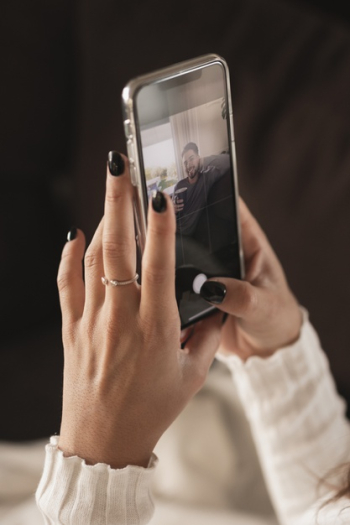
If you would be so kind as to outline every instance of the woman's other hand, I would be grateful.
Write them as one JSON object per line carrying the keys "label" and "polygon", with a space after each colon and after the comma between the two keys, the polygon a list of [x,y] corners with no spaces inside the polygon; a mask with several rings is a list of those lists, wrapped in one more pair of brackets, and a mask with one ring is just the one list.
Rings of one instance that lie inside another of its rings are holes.
{"label": "woman's other hand", "polygon": [[[171,199],[158,191],[149,207],[147,240],[142,262],[142,287],[136,282],[122,286],[102,285],[101,277],[122,281],[133,279],[136,269],[136,252],[133,213],[133,188],[128,177],[128,160],[114,151],[109,155],[104,216],[84,257],[85,242],[83,233],[78,230],[64,248],[58,278],[63,323],[64,365],[63,410],[59,446],[66,456],[77,455],[92,464],[102,462],[119,469],[129,464],[147,466],[155,445],[162,434],[202,385],[219,344],[222,316],[221,312],[199,324],[183,350],[180,346],[180,322],[175,297],[175,216]],[[81,261],[84,260],[84,281]]]}
{"label": "woman's other hand", "polygon": [[227,278],[216,278],[205,282],[201,289],[201,296],[229,315],[223,327],[220,349],[222,353],[234,353],[238,355],[244,360],[253,355],[266,357],[272,354],[278,349],[294,342],[299,336],[302,320],[301,311],[295,298],[288,286],[282,267],[265,235],[243,201],[240,199],[240,215],[242,242],[245,262],[246,273],[244,281]]}

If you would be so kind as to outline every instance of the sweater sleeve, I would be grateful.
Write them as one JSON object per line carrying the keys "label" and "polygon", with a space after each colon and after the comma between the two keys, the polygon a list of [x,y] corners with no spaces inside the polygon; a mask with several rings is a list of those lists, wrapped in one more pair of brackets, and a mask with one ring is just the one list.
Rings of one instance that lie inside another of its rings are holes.
{"label": "sweater sleeve", "polygon": [[[319,340],[304,311],[304,321],[299,339],[295,344],[281,349],[268,359],[253,357],[243,363],[237,356],[221,357],[231,370],[238,389],[239,395],[249,420],[269,491],[281,524],[314,524],[319,502],[324,501],[342,486],[346,486],[344,473],[350,468],[334,471],[334,467],[350,463],[350,427],[345,415],[345,402],[338,396],[326,356],[321,349]],[[312,521],[309,509],[315,509]],[[327,476],[333,471],[331,480]],[[305,514],[309,517],[304,521]]]}
{"label": "sweater sleeve", "polygon": [[53,436],[46,448],[46,457],[42,477],[36,492],[36,498],[37,504],[43,515],[45,525],[143,525],[149,523],[154,511],[154,507],[150,491],[150,486],[157,461],[157,457],[153,455],[148,468],[129,466],[123,469],[113,469],[105,464],[88,465],[81,459],[77,457],[64,457],[62,452],[58,448],[58,436]]}

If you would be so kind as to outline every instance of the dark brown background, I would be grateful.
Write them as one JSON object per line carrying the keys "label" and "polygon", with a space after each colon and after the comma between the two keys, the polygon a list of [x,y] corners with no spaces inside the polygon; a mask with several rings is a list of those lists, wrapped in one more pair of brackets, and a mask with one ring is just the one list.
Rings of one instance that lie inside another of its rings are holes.
{"label": "dark brown background", "polygon": [[301,303],[307,307],[328,353],[339,389],[350,401],[350,347],[348,333],[350,321],[350,58],[349,9],[339,2],[288,2],[265,0],[217,0],[209,7],[198,1],[163,2],[156,0],[130,3],[109,0],[9,2],[4,6],[0,29],[2,54],[0,91],[1,97],[0,288],[1,293],[0,312],[1,327],[0,348],[0,439],[25,440],[59,432],[62,372],[59,312],[55,281],[60,252],[70,225],[77,224],[90,237],[102,214],[106,156],[110,149],[125,150],[121,116],[120,94],[123,86],[132,77],[169,64],[209,52],[220,53],[228,62],[231,72],[240,189],[243,196],[265,229],[285,268],[291,285]]}

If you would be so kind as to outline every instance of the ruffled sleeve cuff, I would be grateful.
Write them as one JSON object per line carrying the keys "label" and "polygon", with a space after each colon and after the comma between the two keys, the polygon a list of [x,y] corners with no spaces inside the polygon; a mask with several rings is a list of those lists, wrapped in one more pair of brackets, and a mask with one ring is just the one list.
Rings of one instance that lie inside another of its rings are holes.
{"label": "ruffled sleeve cuff", "polygon": [[252,357],[245,362],[235,355],[225,356],[218,354],[217,358],[228,366],[231,371],[239,389],[241,399],[246,408],[248,414],[254,411],[254,407],[258,407],[259,413],[270,412],[279,407],[284,409],[294,407],[298,412],[297,399],[309,399],[313,391],[319,390],[322,383],[322,396],[329,403],[331,398],[337,405],[338,409],[343,407],[343,402],[334,396],[335,388],[333,379],[329,373],[329,366],[327,357],[321,349],[319,338],[308,319],[308,312],[302,308],[303,322],[299,338],[294,344],[281,348],[268,358]]}
{"label": "ruffled sleeve cuff", "polygon": [[139,467],[130,465],[123,469],[113,469],[105,464],[87,465],[85,461],[76,456],[70,457],[64,457],[62,451],[58,449],[58,436],[53,436],[46,448],[46,457],[42,477],[36,493],[37,504],[43,515],[47,525],[59,524],[64,525],[122,525],[142,525],[149,522],[154,512],[154,507],[150,491],[150,487],[157,461],[156,455],[152,455],[148,468]]}
{"label": "ruffled sleeve cuff", "polygon": [[[268,487],[281,523],[307,523],[301,517],[305,511],[313,505],[319,497],[329,497],[329,483],[318,483],[327,478],[334,467],[349,462],[350,452],[350,427],[345,415],[345,403],[337,393],[326,355],[322,351],[318,337],[308,319],[307,313],[303,311],[304,318],[299,339],[293,344],[282,348],[268,358],[251,357],[245,362],[234,356],[220,358],[231,369],[238,393],[250,423]],[[337,474],[332,481],[335,487],[344,486]]]}

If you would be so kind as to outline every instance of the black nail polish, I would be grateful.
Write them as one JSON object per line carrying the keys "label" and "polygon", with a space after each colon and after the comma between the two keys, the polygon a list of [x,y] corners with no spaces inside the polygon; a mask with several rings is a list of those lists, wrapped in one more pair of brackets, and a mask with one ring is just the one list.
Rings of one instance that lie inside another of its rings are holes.
{"label": "black nail polish", "polygon": [[118,176],[123,174],[125,169],[125,165],[123,157],[116,151],[110,151],[108,154],[108,166],[110,174],[114,176]]}
{"label": "black nail polish", "polygon": [[161,213],[165,211],[167,207],[167,202],[165,197],[163,193],[155,190],[152,195],[152,206],[154,210],[158,213]]}
{"label": "black nail polish", "polygon": [[68,233],[67,236],[67,241],[71,241],[75,239],[77,236],[77,229],[74,225]]}
{"label": "black nail polish", "polygon": [[226,296],[226,286],[220,282],[212,281],[206,281],[202,286],[200,290],[200,294],[202,298],[211,303],[216,304],[221,304]]}

